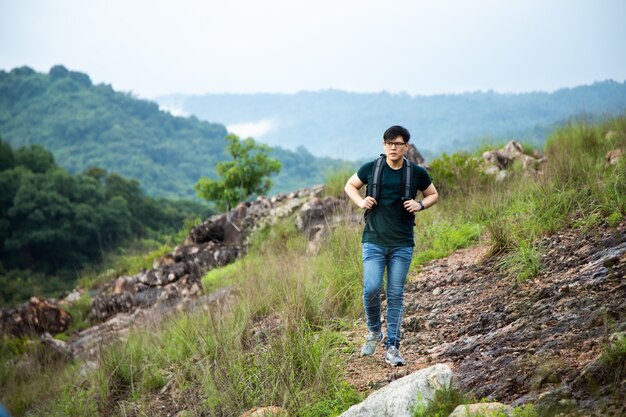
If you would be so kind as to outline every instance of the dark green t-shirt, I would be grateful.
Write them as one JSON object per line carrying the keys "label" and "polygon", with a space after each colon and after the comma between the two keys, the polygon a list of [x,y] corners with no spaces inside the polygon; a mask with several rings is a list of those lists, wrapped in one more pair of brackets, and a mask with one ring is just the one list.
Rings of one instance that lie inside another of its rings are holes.
{"label": "dark green t-shirt", "polygon": [[[376,206],[372,209],[367,217],[362,237],[362,242],[369,242],[386,247],[393,247],[414,246],[414,215],[405,209],[401,200],[402,176],[403,168],[394,170],[384,161],[383,166],[380,197]],[[413,174],[411,196],[416,197],[418,190],[423,191],[431,185],[431,180],[427,171],[419,165],[413,163]],[[365,164],[358,170],[357,175],[363,184],[369,184],[374,161]]]}

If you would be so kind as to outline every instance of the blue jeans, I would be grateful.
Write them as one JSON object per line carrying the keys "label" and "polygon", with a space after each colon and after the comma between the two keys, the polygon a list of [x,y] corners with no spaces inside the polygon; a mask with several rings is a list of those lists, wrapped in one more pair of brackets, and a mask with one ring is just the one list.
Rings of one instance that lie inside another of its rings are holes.
{"label": "blue jeans", "polygon": [[387,323],[387,338],[385,342],[385,348],[392,346],[399,348],[401,336],[401,325],[404,303],[404,287],[413,254],[413,246],[389,248],[377,245],[366,241],[362,246],[362,252],[364,271],[364,282],[363,301],[368,329],[372,332],[381,332],[381,301],[380,297],[385,267],[387,271],[386,295],[387,303],[386,319]]}

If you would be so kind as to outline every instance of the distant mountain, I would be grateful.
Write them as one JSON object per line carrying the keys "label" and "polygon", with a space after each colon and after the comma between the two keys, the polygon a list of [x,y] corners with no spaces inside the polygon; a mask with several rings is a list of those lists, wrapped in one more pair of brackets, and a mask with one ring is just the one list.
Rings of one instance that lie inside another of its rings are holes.
{"label": "distant mountain", "polygon": [[[68,70],[62,66],[55,66],[46,74],[36,72],[26,66],[9,71],[0,71],[0,137],[15,147],[32,144],[41,144],[52,152],[57,163],[73,173],[80,172],[92,166],[98,166],[138,180],[150,196],[195,197],[193,186],[201,176],[215,176],[215,163],[227,158],[225,136],[227,132],[223,125],[199,120],[195,117],[178,117],[160,110],[156,103],[138,99],[127,93],[116,92],[107,84],[93,85],[88,75]],[[342,165],[341,161],[316,158],[302,148],[297,152],[275,149],[274,154],[284,164],[281,173],[276,177],[273,192],[288,191],[322,182],[324,170]]]}
{"label": "distant mountain", "polygon": [[593,118],[603,115],[616,115],[626,110],[626,82],[605,81],[586,86],[558,90],[552,93],[538,92],[515,94],[502,94],[491,91],[444,95],[418,96],[382,92],[375,94],[355,93],[333,90],[292,94],[237,94],[175,95],[157,97],[156,101],[165,108],[207,120],[219,120],[234,131],[255,132],[259,141],[292,149],[303,145],[317,156],[325,156],[353,160],[371,157],[381,151],[380,143],[384,130],[392,124],[402,124],[411,131],[418,149],[431,157],[440,153],[474,148],[486,140],[497,141],[514,138],[540,145],[554,125],[581,114]]}

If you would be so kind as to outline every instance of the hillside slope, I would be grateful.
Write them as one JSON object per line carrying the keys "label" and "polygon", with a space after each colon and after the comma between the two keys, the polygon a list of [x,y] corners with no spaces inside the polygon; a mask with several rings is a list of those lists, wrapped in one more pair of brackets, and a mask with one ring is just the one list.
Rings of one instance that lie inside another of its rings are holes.
{"label": "hillside slope", "polygon": [[[626,388],[626,337],[620,337],[626,322],[624,271],[626,247],[626,120],[623,116],[593,125],[578,122],[555,130],[543,151],[532,152],[515,143],[484,153],[451,155],[432,162],[431,173],[440,193],[441,203],[415,216],[414,272],[407,286],[402,347],[410,366],[397,370],[386,368],[380,354],[367,359],[358,356],[365,332],[362,307],[361,211],[346,199],[340,187],[318,188],[241,204],[228,215],[214,216],[192,229],[180,245],[132,276],[116,276],[91,297],[86,293],[78,300],[85,318],[90,310],[92,328],[65,333],[64,361],[51,359],[40,343],[5,337],[0,345],[0,392],[14,414],[61,415],[170,415],[239,417],[254,407],[273,405],[286,409],[290,416],[313,417],[336,416],[388,381],[437,361],[452,364],[458,385],[470,395],[508,402],[537,404],[523,417],[555,417],[557,408],[570,408],[570,416],[620,415]],[[25,320],[19,317],[7,324],[23,328]],[[342,173],[331,184],[346,184]]]}
{"label": "hillside slope", "polygon": [[[139,181],[150,196],[195,197],[193,186],[201,176],[215,177],[215,164],[227,158],[225,136],[227,132],[223,124],[201,121],[194,117],[177,117],[160,110],[156,103],[134,97],[130,94],[114,91],[109,84],[93,85],[88,75],[55,65],[48,74],[38,73],[27,67],[17,68],[8,72],[0,71],[0,137],[15,147],[33,144],[41,144],[53,153],[57,162],[74,174],[94,165]],[[322,182],[324,170],[343,165],[340,161],[316,158],[304,150],[293,152],[277,148],[273,153],[283,164],[282,172],[276,177],[273,192],[288,191]]]}
{"label": "hillside slope", "polygon": [[[626,415],[626,410],[621,402],[626,394],[625,387],[604,372],[598,360],[613,333],[626,332],[626,222],[615,228],[602,227],[594,230],[566,230],[542,240],[541,273],[534,279],[519,284],[499,268],[500,257],[485,257],[488,248],[482,245],[460,250],[449,257],[430,262],[417,273],[411,274],[406,289],[406,300],[403,324],[404,340],[402,347],[410,366],[397,372],[388,368],[378,356],[364,359],[354,355],[347,358],[346,379],[366,392],[384,385],[389,381],[436,363],[452,364],[456,382],[461,390],[476,398],[488,398],[511,404],[551,402],[554,407],[559,401],[580,411],[595,412],[599,415]],[[358,345],[365,328],[346,335]]]}

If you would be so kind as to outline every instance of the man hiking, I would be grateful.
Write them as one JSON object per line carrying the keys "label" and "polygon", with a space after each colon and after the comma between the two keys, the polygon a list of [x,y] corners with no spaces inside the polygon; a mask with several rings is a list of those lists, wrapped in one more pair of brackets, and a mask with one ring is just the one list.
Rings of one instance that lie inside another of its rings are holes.
{"label": "man hiking", "polygon": [[[387,311],[386,310],[387,336],[385,343],[385,361],[392,366],[403,366],[405,362],[400,353],[401,325],[404,302],[404,287],[413,254],[414,238],[414,214],[437,203],[438,193],[425,169],[407,160],[404,156],[408,149],[410,134],[403,126],[392,126],[384,132],[383,143],[385,154],[376,160],[365,164],[349,179],[344,188],[345,192],[360,208],[365,209],[365,225],[362,237],[362,258],[364,270],[364,280],[363,301],[367,325],[369,332],[360,353],[365,356],[373,355],[379,342],[384,339],[381,327],[381,293],[384,270],[387,269],[386,289]],[[367,183],[367,196],[363,199],[358,191]],[[416,199],[419,190],[423,196],[423,200]]]}

